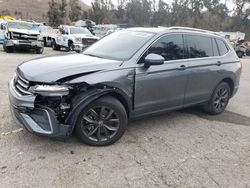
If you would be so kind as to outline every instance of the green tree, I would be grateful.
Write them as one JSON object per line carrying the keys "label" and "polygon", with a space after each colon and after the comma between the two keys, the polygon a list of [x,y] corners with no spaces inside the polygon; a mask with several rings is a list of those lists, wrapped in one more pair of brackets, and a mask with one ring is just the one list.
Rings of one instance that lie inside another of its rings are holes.
{"label": "green tree", "polygon": [[7,15],[11,15],[10,11],[7,9],[0,11],[0,15],[6,16]]}
{"label": "green tree", "polygon": [[48,21],[50,26],[56,27],[60,25],[65,23],[66,22],[65,19],[67,14],[66,9],[67,5],[66,0],[61,0],[61,3],[56,2],[55,0],[51,0],[49,3],[49,9],[47,13]]}
{"label": "green tree", "polygon": [[128,22],[133,24],[137,24],[141,26],[149,25],[150,23],[151,15],[152,17],[151,1],[147,0],[130,0],[127,4],[126,8],[126,12],[128,20]]}
{"label": "green tree", "polygon": [[82,10],[80,6],[79,7],[79,3],[78,0],[70,0],[69,5],[70,5],[69,18],[72,22],[74,22],[80,19],[82,15]]}

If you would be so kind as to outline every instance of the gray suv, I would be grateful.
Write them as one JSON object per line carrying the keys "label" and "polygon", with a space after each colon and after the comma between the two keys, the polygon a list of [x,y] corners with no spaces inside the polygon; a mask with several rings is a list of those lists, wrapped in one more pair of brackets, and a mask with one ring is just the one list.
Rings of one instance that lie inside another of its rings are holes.
{"label": "gray suv", "polygon": [[29,131],[36,134],[62,138],[71,135],[74,130],[79,138],[86,144],[99,146],[112,144],[124,134],[128,121],[150,115],[197,105],[203,106],[205,112],[213,115],[223,113],[230,99],[238,90],[241,71],[241,64],[232,46],[223,38],[211,32],[197,29],[178,27],[168,28],[136,28],[119,31],[105,37],[88,48],[81,54],[73,54],[41,58],[28,61],[18,66],[13,78],[9,84],[9,95],[11,111],[15,120]]}

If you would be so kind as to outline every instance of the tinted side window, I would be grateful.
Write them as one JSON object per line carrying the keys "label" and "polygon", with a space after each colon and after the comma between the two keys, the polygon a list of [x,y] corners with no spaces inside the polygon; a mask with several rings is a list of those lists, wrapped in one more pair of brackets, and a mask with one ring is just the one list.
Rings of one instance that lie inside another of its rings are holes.
{"label": "tinted side window", "polygon": [[192,35],[187,35],[187,39],[189,51],[189,57],[192,58],[209,57],[213,56],[212,42],[211,38],[207,37]]}
{"label": "tinted side window", "polygon": [[184,49],[183,36],[180,34],[172,34],[174,35],[170,35],[164,36],[162,37],[158,40],[149,48],[148,53],[154,53],[162,56],[166,59],[164,60],[172,60],[183,59],[184,57]]}
{"label": "tinted side window", "polygon": [[217,45],[214,38],[213,40],[212,38],[212,42],[213,52],[214,56],[219,56],[218,46]]}
{"label": "tinted side window", "polygon": [[227,47],[223,41],[219,39],[216,39],[216,41],[218,45],[219,51],[221,56],[224,55],[228,52],[228,48]]}

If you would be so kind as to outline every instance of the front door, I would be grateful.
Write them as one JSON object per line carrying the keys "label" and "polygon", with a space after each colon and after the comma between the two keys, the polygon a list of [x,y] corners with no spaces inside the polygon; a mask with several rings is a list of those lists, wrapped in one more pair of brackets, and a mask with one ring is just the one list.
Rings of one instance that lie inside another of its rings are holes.
{"label": "front door", "polygon": [[[187,82],[187,76],[185,70],[187,67],[187,62],[185,58],[185,52],[183,36],[182,34],[170,34],[162,37],[155,42],[151,46],[143,56],[139,62],[139,67],[136,68],[135,85],[135,97],[134,101],[135,113],[139,115],[154,112],[158,112],[163,110],[177,108],[182,107],[184,99]],[[165,60],[164,64],[151,66],[148,68],[143,67],[145,56],[150,53],[154,53],[163,56]]]}

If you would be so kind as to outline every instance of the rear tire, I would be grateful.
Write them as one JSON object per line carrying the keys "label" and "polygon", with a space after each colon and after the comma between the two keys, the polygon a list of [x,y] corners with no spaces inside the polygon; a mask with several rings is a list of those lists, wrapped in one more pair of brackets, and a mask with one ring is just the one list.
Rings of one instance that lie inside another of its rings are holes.
{"label": "rear tire", "polygon": [[203,107],[205,112],[211,115],[216,115],[222,113],[226,108],[228,103],[231,96],[231,90],[229,84],[225,82],[223,82],[219,84],[214,91],[209,102]]}
{"label": "rear tire", "polygon": [[250,49],[247,49],[246,51],[246,55],[249,56],[250,56]]}
{"label": "rear tire", "polygon": [[117,99],[107,96],[109,97],[103,97],[93,102],[85,108],[82,111],[79,115],[76,124],[75,130],[77,135],[81,141],[88,145],[97,146],[104,146],[112,144],[121,138],[125,131],[128,123],[127,115],[126,111],[121,103]]}
{"label": "rear tire", "polygon": [[243,56],[243,52],[239,51],[236,52],[236,53],[239,58],[242,58]]}

